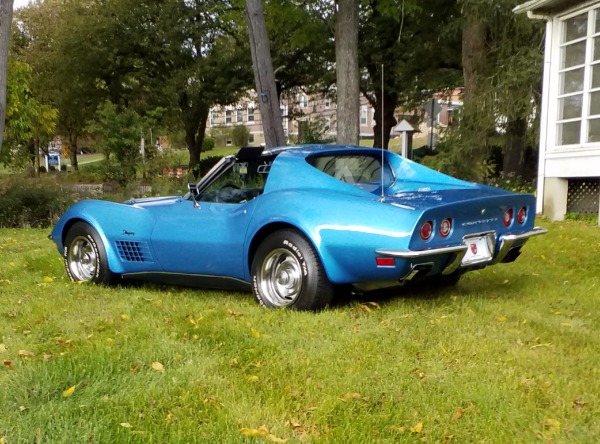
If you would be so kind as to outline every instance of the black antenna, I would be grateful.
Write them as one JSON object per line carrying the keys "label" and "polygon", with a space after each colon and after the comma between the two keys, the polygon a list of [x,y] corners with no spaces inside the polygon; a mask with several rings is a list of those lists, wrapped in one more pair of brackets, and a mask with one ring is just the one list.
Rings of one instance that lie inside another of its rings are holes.
{"label": "black antenna", "polygon": [[380,202],[385,202],[384,189],[384,66],[382,63],[381,68],[381,170],[380,174],[381,178],[381,193]]}

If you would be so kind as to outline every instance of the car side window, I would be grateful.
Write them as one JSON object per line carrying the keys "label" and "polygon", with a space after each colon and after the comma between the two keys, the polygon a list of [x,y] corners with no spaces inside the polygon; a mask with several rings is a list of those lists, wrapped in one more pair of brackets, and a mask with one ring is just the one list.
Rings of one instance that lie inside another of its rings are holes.
{"label": "car side window", "polygon": [[270,167],[271,162],[263,159],[257,159],[244,162],[236,162],[222,174],[199,195],[196,201],[205,202],[230,203],[243,203],[251,200],[258,196],[263,192]]}

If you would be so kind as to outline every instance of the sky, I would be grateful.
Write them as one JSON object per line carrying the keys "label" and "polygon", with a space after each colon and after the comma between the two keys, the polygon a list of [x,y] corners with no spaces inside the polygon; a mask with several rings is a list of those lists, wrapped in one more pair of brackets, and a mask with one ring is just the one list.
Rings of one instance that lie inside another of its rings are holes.
{"label": "sky", "polygon": [[20,7],[25,6],[28,4],[29,0],[14,0],[13,10],[14,9],[16,9]]}

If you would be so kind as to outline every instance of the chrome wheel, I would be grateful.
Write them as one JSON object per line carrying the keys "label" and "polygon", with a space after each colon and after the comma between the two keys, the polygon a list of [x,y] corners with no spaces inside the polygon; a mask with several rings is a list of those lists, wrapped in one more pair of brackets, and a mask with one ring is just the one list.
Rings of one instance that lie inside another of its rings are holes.
{"label": "chrome wheel", "polygon": [[88,281],[92,280],[96,272],[98,264],[98,256],[96,248],[88,238],[84,236],[77,236],[70,242],[67,258],[67,265],[74,280],[81,281]]}
{"label": "chrome wheel", "polygon": [[301,264],[296,256],[286,249],[279,248],[270,252],[263,260],[258,275],[258,283],[261,293],[270,305],[278,307],[284,307],[292,304],[301,293],[303,282],[303,276]]}

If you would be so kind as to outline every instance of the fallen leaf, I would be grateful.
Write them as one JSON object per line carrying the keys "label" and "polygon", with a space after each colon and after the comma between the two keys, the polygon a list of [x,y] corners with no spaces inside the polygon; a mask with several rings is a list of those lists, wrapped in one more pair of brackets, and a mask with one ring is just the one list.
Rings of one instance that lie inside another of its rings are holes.
{"label": "fallen leaf", "polygon": [[34,357],[35,355],[35,354],[29,351],[25,350],[19,350],[18,355],[20,357]]}
{"label": "fallen leaf", "polygon": [[126,314],[121,314],[120,317],[123,321],[126,321],[130,319],[130,317]]}
{"label": "fallen leaf", "polygon": [[46,283],[51,283],[55,280],[52,277],[46,276],[43,278],[43,282]]}
{"label": "fallen leaf", "polygon": [[11,360],[3,360],[3,363],[4,367],[8,368],[9,369],[13,369],[12,362]]}
{"label": "fallen leaf", "polygon": [[575,400],[573,403],[573,407],[576,408],[583,408],[586,404],[586,402],[582,400]]}
{"label": "fallen leaf", "polygon": [[459,407],[453,415],[451,419],[451,422],[455,422],[462,417],[464,413],[464,409],[461,407]]}
{"label": "fallen leaf", "polygon": [[131,424],[126,422],[122,422],[124,423],[120,423],[120,426],[124,428],[132,428]]}
{"label": "fallen leaf", "polygon": [[261,337],[261,333],[255,329],[253,328],[251,328],[251,333],[254,337],[259,338]]}
{"label": "fallen leaf", "polygon": [[45,353],[43,354],[43,358],[45,362],[49,361],[52,357],[54,355]]}
{"label": "fallen leaf", "polygon": [[228,315],[238,317],[244,316],[244,314],[240,312],[234,311],[230,309],[228,309],[227,312]]}
{"label": "fallen leaf", "polygon": [[305,430],[303,426],[299,423],[291,420],[286,423],[286,426],[293,428],[296,431],[300,433],[304,433]]}
{"label": "fallen leaf", "polygon": [[561,424],[560,421],[553,419],[545,419],[544,422],[544,430],[548,435],[552,435],[560,433],[561,428]]}
{"label": "fallen leaf", "polygon": [[359,304],[360,309],[365,312],[368,313],[370,313],[372,310],[367,305],[363,304]]}
{"label": "fallen leaf", "polygon": [[247,377],[247,380],[250,382],[257,382],[259,379],[259,377],[255,375],[251,375]]}
{"label": "fallen leaf", "polygon": [[268,434],[266,437],[267,440],[272,442],[279,443],[287,443],[287,440],[282,438],[280,438],[272,434]]}
{"label": "fallen leaf", "polygon": [[6,344],[0,344],[0,353],[3,353],[7,351],[8,350],[6,346],[4,345]]}
{"label": "fallen leaf", "polygon": [[258,428],[259,429],[241,428],[240,431],[244,436],[251,437],[263,437],[269,435],[269,431],[265,425],[263,425]]}
{"label": "fallen leaf", "polygon": [[27,410],[27,407],[23,406],[20,406],[19,409],[20,412],[23,412]]}
{"label": "fallen leaf", "polygon": [[72,396],[75,391],[76,387],[76,385],[74,385],[63,391],[63,397],[67,398],[68,397]]}
{"label": "fallen leaf", "polygon": [[345,394],[340,398],[343,400],[357,399],[361,399],[362,395],[361,397],[360,393],[352,392],[350,392]]}
{"label": "fallen leaf", "polygon": [[414,433],[418,434],[422,432],[424,426],[423,423],[424,422],[420,422],[413,427],[412,426],[410,430],[413,434]]}
{"label": "fallen leaf", "polygon": [[133,366],[130,369],[130,373],[135,374],[139,370],[140,366],[141,365],[137,364]]}
{"label": "fallen leaf", "polygon": [[164,372],[165,370],[163,364],[159,362],[153,362],[151,365],[152,369],[159,372]]}

